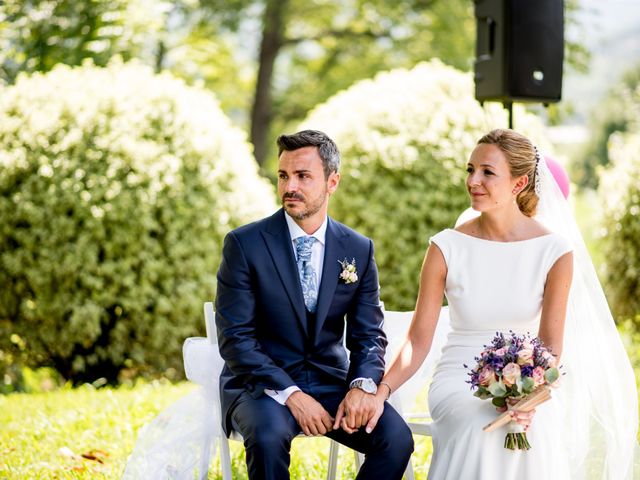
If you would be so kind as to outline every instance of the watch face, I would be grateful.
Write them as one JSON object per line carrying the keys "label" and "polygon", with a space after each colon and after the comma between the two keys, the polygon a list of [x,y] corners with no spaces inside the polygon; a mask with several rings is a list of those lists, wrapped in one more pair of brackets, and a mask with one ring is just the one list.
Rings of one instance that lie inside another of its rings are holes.
{"label": "watch face", "polygon": [[361,388],[367,393],[371,393],[372,394],[376,393],[377,389],[375,384],[372,379],[364,379],[362,382]]}
{"label": "watch face", "polygon": [[354,380],[351,385],[351,388],[358,388],[362,390],[367,393],[374,394],[377,392],[377,387],[374,381],[370,378],[366,378],[362,379]]}

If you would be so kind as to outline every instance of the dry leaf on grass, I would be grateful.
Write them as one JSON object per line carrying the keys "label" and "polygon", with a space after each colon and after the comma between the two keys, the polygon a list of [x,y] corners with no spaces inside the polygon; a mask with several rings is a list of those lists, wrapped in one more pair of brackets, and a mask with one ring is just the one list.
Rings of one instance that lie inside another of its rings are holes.
{"label": "dry leaf on grass", "polygon": [[88,460],[96,461],[100,463],[104,463],[104,459],[106,459],[110,455],[106,452],[98,449],[94,449],[87,452],[81,454],[82,458],[84,458]]}

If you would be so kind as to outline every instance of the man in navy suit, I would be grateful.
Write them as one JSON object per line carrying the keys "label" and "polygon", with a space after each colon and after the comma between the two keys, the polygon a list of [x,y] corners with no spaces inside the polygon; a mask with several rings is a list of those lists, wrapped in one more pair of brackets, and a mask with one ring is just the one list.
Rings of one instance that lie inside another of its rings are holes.
{"label": "man in navy suit", "polygon": [[[238,430],[244,439],[248,472],[251,479],[288,479],[291,440],[301,432],[307,435],[325,435],[367,455],[357,479],[401,479],[413,450],[413,442],[409,427],[388,403],[379,411],[374,400],[375,393],[389,397],[388,385],[378,385],[384,372],[384,354],[387,342],[382,328],[383,316],[380,307],[378,277],[371,240],[329,217],[327,211],[329,198],[338,188],[340,155],[334,142],[323,132],[306,130],[295,134],[279,136],[278,193],[284,206],[272,216],[232,231],[225,238],[222,261],[217,276],[216,320],[220,351],[225,363],[220,382],[225,431]],[[345,320],[348,356],[344,346]]]}

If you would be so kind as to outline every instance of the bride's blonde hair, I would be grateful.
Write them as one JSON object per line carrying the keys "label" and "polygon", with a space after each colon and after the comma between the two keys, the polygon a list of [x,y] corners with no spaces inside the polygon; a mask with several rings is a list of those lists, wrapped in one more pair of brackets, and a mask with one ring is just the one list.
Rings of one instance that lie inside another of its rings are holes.
{"label": "bride's blonde hair", "polygon": [[510,129],[494,129],[482,137],[477,143],[480,144],[489,144],[497,146],[504,154],[509,165],[510,174],[514,178],[527,175],[528,182],[524,189],[517,195],[516,199],[518,206],[522,213],[530,217],[534,216],[536,212],[538,201],[538,197],[535,192],[536,169],[538,158],[536,150],[531,141],[524,136]]}

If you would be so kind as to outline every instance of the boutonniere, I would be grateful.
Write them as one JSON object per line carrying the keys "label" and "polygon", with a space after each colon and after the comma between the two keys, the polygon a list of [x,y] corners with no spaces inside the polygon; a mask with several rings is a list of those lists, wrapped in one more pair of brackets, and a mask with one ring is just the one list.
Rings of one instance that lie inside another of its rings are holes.
{"label": "boutonniere", "polygon": [[342,268],[342,272],[340,274],[340,279],[343,283],[348,284],[354,283],[358,281],[358,275],[357,275],[355,258],[349,263],[346,258],[342,261],[338,260]]}

